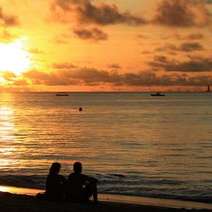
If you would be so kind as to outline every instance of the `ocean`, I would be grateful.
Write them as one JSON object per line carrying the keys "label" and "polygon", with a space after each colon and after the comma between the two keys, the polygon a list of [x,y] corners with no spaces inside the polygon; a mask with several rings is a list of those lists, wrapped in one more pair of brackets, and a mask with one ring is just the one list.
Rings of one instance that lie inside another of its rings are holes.
{"label": "ocean", "polygon": [[[98,188],[100,192],[131,195],[195,200],[212,200],[212,93],[169,93],[163,97],[153,97],[148,93],[71,93],[67,96],[57,96],[53,93],[0,93],[0,184],[41,188],[45,188],[45,181],[51,162],[60,162],[62,166],[61,174],[67,176],[72,170],[72,164],[76,161],[82,161],[84,173],[98,178],[99,182]],[[82,111],[78,111],[81,106]]]}

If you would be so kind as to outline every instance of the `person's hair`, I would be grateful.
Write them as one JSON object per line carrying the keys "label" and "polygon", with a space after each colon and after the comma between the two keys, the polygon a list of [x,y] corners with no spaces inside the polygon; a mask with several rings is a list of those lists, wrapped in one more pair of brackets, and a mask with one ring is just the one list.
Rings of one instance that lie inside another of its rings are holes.
{"label": "person's hair", "polygon": [[60,170],[61,166],[61,164],[57,162],[54,163],[53,162],[50,168],[49,173],[50,174],[58,174]]}
{"label": "person's hair", "polygon": [[73,165],[73,169],[75,173],[81,173],[82,171],[82,166],[81,162],[75,162]]}

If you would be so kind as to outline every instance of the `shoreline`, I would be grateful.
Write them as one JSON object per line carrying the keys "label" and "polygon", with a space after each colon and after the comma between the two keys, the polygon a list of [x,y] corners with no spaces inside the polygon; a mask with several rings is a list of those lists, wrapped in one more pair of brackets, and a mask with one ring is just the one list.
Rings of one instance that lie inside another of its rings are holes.
{"label": "shoreline", "polygon": [[[180,210],[184,209],[189,210],[212,210],[212,204],[193,201],[179,200],[173,199],[169,199],[153,198],[149,197],[131,196],[126,195],[108,194],[99,194],[99,200],[101,203],[114,204],[121,204],[134,206],[143,207],[150,207],[176,209]],[[22,196],[27,196],[33,198],[37,193],[44,192],[43,190],[39,189],[27,188],[8,186],[0,186],[0,191],[1,195],[0,197],[5,194],[9,194],[15,197],[16,198],[18,198]]]}

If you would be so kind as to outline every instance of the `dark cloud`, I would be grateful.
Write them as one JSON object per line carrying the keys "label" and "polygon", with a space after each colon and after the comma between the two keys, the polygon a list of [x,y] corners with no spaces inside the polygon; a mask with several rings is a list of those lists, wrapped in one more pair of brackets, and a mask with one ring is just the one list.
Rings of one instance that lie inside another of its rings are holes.
{"label": "dark cloud", "polygon": [[202,40],[204,38],[204,34],[200,33],[190,33],[192,34],[183,35],[179,34],[175,34],[175,38],[178,40],[186,40],[190,41],[193,40],[191,41],[198,40]]}
{"label": "dark cloud", "polygon": [[60,71],[55,71],[50,73],[46,73],[37,71],[31,71],[24,74],[25,77],[29,79],[35,84],[40,84],[52,86],[65,85],[88,85],[92,86],[99,85],[107,83],[115,85],[127,85],[136,86],[162,84],[168,84],[164,81],[159,78],[153,73],[142,73],[136,74],[130,73],[124,74],[120,74],[103,70],[99,70],[94,68],[80,68],[73,71],[66,70]]}
{"label": "dark cloud", "polygon": [[69,69],[76,68],[76,66],[71,63],[56,63],[51,66],[55,69]]}
{"label": "dark cloud", "polygon": [[89,40],[87,39],[92,40],[98,41],[102,40],[106,40],[108,39],[108,35],[99,29],[98,28],[84,29],[86,28],[82,29],[81,28],[79,29],[74,29],[74,31],[73,31],[75,35],[77,35],[80,39]]}
{"label": "dark cloud", "polygon": [[159,4],[158,6],[156,15],[153,22],[162,25],[173,27],[185,27],[200,26],[204,26],[208,24],[210,20],[210,14],[207,8],[204,0],[162,0]]}
{"label": "dark cloud", "polygon": [[198,51],[202,50],[204,49],[202,45],[200,43],[196,42],[184,42],[186,43],[182,43],[179,49],[179,50],[187,52]]}
{"label": "dark cloud", "polygon": [[175,51],[177,51],[177,49],[176,45],[172,44],[166,44],[165,46],[159,47],[155,49],[155,51],[160,52]]}
{"label": "dark cloud", "polygon": [[18,19],[16,16],[9,15],[4,13],[1,7],[0,8],[0,25],[3,26],[9,27],[16,26],[19,24]]}
{"label": "dark cloud", "polygon": [[173,44],[166,44],[165,46],[159,47],[154,50],[157,52],[165,52],[176,51],[177,47]]}
{"label": "dark cloud", "polygon": [[200,0],[161,0],[158,5],[154,17],[149,17],[149,20],[148,20],[141,16],[137,16],[129,12],[121,12],[117,5],[104,3],[98,4],[93,0],[53,0],[53,4],[51,6],[52,13],[54,14],[56,20],[58,20],[66,22],[70,22],[73,18],[74,13],[77,17],[78,23],[83,24],[94,24],[104,26],[109,25],[120,24],[124,24],[138,26],[145,24],[157,24],[162,26],[175,27],[202,27],[208,25],[212,19],[211,14],[207,6],[212,1]]}
{"label": "dark cloud", "polygon": [[116,77],[115,74],[109,72],[104,70],[100,70],[93,68],[80,68],[71,74],[71,77],[76,80],[80,81],[84,84],[89,85],[98,85],[102,83],[113,83],[113,81]]}
{"label": "dark cloud", "polygon": [[194,76],[190,76],[186,74],[177,74],[167,75],[169,74],[158,75],[153,72],[148,72],[130,73],[120,74],[116,72],[112,72],[103,70],[99,70],[94,68],[79,68],[72,71],[68,70],[64,70],[56,71],[50,73],[46,73],[37,71],[31,71],[24,74],[25,78],[33,83],[33,85],[61,86],[70,86],[74,85],[79,86],[96,86],[105,84],[109,84],[113,86],[129,86],[133,87],[152,86],[204,86],[212,82],[212,77],[206,75]]}
{"label": "dark cloud", "polygon": [[157,70],[160,69],[171,72],[194,72],[212,72],[212,58],[192,57],[191,57],[186,61],[182,61],[184,62],[173,60],[169,60],[164,56],[158,56],[156,57],[155,57],[153,62],[150,62],[151,67]]}
{"label": "dark cloud", "polygon": [[148,39],[149,38],[148,35],[144,34],[139,34],[138,33],[137,38],[142,39]]}
{"label": "dark cloud", "polygon": [[37,85],[58,86],[62,86],[74,85],[78,83],[79,83],[79,81],[77,82],[71,78],[70,79],[69,73],[71,72],[64,70],[62,71],[56,71],[49,73],[38,71],[30,71],[23,74],[23,76],[27,79],[31,80],[32,84]]}
{"label": "dark cloud", "polygon": [[109,68],[114,69],[121,69],[121,66],[118,64],[111,64],[110,63]]}
{"label": "dark cloud", "polygon": [[205,86],[209,84],[212,84],[212,77],[207,75],[200,75],[202,76],[198,76],[190,77],[187,83],[187,85],[196,86]]}
{"label": "dark cloud", "polygon": [[204,38],[204,35],[200,33],[194,33],[192,34],[191,34],[185,37],[185,39],[192,40],[200,40]]}
{"label": "dark cloud", "polygon": [[174,51],[187,52],[191,52],[204,50],[203,46],[200,43],[196,42],[185,42],[183,43],[178,46],[177,46],[173,44],[166,44],[165,46],[157,48],[156,51],[162,52],[165,51]]}
{"label": "dark cloud", "polygon": [[62,10],[63,12],[67,13],[71,13],[74,11],[76,12],[80,23],[90,24],[105,25],[118,24],[139,25],[146,23],[146,22],[142,17],[138,17],[128,12],[120,12],[118,7],[116,5],[112,5],[106,4],[107,3],[97,5],[91,0],[54,0],[54,2],[52,6],[53,12],[57,11],[58,8]]}

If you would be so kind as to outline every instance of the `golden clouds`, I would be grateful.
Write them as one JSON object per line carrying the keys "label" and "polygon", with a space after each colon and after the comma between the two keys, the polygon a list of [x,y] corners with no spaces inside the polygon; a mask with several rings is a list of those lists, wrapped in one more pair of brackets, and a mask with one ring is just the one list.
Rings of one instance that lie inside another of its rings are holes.
{"label": "golden clouds", "polygon": [[187,59],[183,61],[172,60],[168,60],[167,57],[163,56],[158,56],[160,57],[155,57],[153,61],[150,64],[151,66],[157,70],[160,69],[162,69],[169,72],[185,72],[190,73],[194,72],[198,73],[203,72],[212,72],[212,58],[210,57],[205,58],[203,57],[197,57],[191,56]]}
{"label": "golden clouds", "polygon": [[78,37],[85,40],[90,39],[95,41],[106,40],[108,39],[108,35],[99,29],[97,28],[93,28],[87,29],[89,28],[83,28],[85,29],[78,28],[73,31]]}
{"label": "golden clouds", "polygon": [[136,25],[140,25],[145,23],[145,21],[143,18],[135,16],[128,12],[120,12],[117,6],[116,5],[102,4],[97,5],[92,2],[92,0],[54,0],[52,7],[53,12],[57,12],[57,9],[61,10],[65,13],[70,13],[75,12],[77,16],[80,23],[91,24],[104,25],[123,24]]}
{"label": "golden clouds", "polygon": [[[75,87],[91,86],[93,90],[96,86],[108,85],[113,88],[122,87],[135,89],[144,86],[196,86],[203,85],[207,80],[211,81],[211,59],[210,48],[211,18],[209,1],[201,0],[161,0],[155,1],[155,7],[150,7],[148,1],[134,0],[119,1],[107,0],[38,0],[34,1],[6,0],[0,0],[0,6],[4,8],[0,10],[0,42],[10,42],[14,41],[16,36],[26,37],[30,40],[27,48],[32,60],[33,66],[30,70],[18,76],[9,72],[1,72],[0,78],[14,86],[45,86],[49,87],[56,86]],[[134,1],[137,8],[133,9]],[[11,3],[15,1],[15,6]]]}
{"label": "golden clouds", "polygon": [[207,6],[207,2],[204,0],[161,0],[157,6],[155,13],[156,15],[153,17],[146,15],[146,17],[135,15],[129,12],[121,12],[117,5],[104,3],[100,4],[96,4],[91,0],[54,0],[51,9],[57,19],[69,22],[71,21],[74,13],[77,17],[78,23],[85,24],[95,24],[101,26],[111,25],[118,24],[124,24],[136,26],[141,26],[147,24],[156,24],[173,27],[182,27],[203,26],[207,25],[211,20],[211,15]]}
{"label": "golden clouds", "polygon": [[206,2],[203,0],[164,0],[159,3],[157,10],[157,13],[153,22],[163,25],[171,27],[185,27],[200,26],[204,26],[208,24],[210,20],[211,16],[208,9],[206,7]]}
{"label": "golden clouds", "polygon": [[127,87],[135,90],[140,89],[144,86],[150,86],[148,87],[158,86],[162,87],[179,86],[204,86],[208,84],[212,83],[212,77],[204,74],[193,76],[186,73],[182,75],[178,73],[172,74],[158,74],[152,71],[141,71],[137,73],[130,72],[126,73],[117,72],[92,68],[79,68],[81,67],[70,70],[56,70],[49,73],[44,72],[40,71],[30,71],[23,74],[22,78],[15,78],[12,74],[8,73],[3,76],[6,79],[10,79],[11,86],[24,86],[28,85],[39,86],[55,87],[59,86],[74,87],[79,89],[83,87],[87,87],[94,88],[100,86],[107,86],[115,88],[125,88]]}
{"label": "golden clouds", "polygon": [[4,26],[8,27],[17,26],[19,23],[18,18],[16,16],[12,15],[10,15],[4,12],[2,8],[0,6],[0,26]]}

